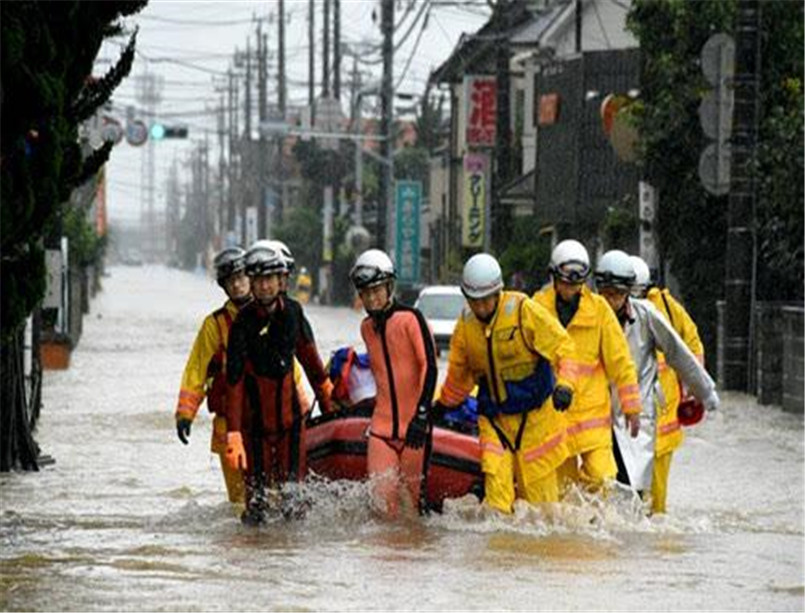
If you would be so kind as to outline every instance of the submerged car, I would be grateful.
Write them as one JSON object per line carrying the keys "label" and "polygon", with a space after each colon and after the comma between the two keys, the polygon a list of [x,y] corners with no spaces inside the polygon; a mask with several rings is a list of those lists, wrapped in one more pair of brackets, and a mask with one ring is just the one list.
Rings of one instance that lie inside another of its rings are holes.
{"label": "submerged car", "polygon": [[422,312],[431,327],[438,350],[448,349],[454,328],[457,320],[466,303],[463,295],[459,286],[430,286],[422,289],[419,294],[414,306]]}

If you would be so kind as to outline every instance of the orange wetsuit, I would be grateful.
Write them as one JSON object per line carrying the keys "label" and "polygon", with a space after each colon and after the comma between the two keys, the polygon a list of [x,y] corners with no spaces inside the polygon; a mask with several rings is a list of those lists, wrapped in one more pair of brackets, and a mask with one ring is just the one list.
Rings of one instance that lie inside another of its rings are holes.
{"label": "orange wetsuit", "polygon": [[379,316],[365,317],[360,328],[369,356],[371,369],[377,385],[376,403],[371,422],[367,456],[367,466],[372,485],[373,502],[378,510],[392,517],[396,516],[399,506],[399,477],[405,483],[413,504],[423,510],[420,497],[426,458],[430,443],[419,449],[406,448],[405,441],[408,426],[420,406],[430,407],[437,377],[435,350],[432,335],[422,314],[416,309],[395,303]]}
{"label": "orange wetsuit", "polygon": [[255,488],[303,479],[306,473],[305,438],[305,417],[294,382],[293,369],[294,356],[302,365],[324,412],[329,411],[329,382],[317,350],[311,329],[298,302],[285,296],[277,299],[276,308],[270,312],[256,301],[243,308],[232,326],[227,353],[227,411],[229,432],[241,432],[247,459],[246,498],[247,506],[252,499]]}

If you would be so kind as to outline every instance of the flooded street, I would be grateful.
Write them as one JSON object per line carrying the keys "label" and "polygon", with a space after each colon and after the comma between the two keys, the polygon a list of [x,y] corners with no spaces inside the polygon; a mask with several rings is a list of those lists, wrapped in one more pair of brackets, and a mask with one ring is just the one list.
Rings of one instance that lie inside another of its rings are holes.
{"label": "flooded street", "polygon": [[[227,503],[217,457],[209,454],[210,418],[205,409],[194,423],[189,447],[176,439],[173,414],[184,363],[202,317],[223,302],[223,293],[208,279],[177,270],[149,266],[112,268],[85,321],[84,333],[66,371],[46,373],[42,416],[36,436],[39,446],[57,462],[38,473],[0,474],[0,610],[390,610],[394,609],[529,610],[579,609],[674,610],[803,610],[803,419],[772,407],[759,407],[751,396],[724,393],[721,413],[691,431],[672,464],[667,517],[644,519],[624,493],[606,503],[587,501],[564,505],[553,522],[524,506],[511,518],[488,517],[469,499],[449,504],[445,514],[410,523],[385,524],[369,515],[367,489],[360,483],[311,483],[312,508],[304,521],[276,520],[258,529],[242,526],[236,509]],[[359,343],[360,314],[346,309],[311,306],[306,308],[324,357],[340,345]]]}

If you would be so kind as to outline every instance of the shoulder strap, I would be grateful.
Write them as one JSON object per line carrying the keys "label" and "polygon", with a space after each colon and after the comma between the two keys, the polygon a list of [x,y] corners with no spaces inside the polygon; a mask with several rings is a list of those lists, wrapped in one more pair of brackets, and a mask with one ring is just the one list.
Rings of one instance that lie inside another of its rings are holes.
{"label": "shoulder strap", "polygon": [[419,310],[415,308],[402,305],[399,305],[399,310],[411,312],[415,317],[418,323],[426,353],[426,363],[427,367],[425,380],[422,393],[420,397],[420,406],[426,406],[429,408],[433,399],[438,373],[435,352],[431,335],[425,318]]}
{"label": "shoulder strap", "polygon": [[661,289],[660,294],[662,299],[670,322],[672,327],[676,330],[676,325],[675,325],[672,312],[666,296],[666,289]]}

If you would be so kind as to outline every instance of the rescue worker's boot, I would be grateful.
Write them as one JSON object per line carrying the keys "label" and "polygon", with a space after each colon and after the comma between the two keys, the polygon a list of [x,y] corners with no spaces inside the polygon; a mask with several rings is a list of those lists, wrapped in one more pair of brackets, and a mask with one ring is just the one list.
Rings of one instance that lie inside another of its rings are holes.
{"label": "rescue worker's boot", "polygon": [[246,508],[241,516],[241,520],[244,524],[255,526],[266,522],[266,518],[267,504],[264,480],[263,474],[247,476],[245,480],[245,498]]}

